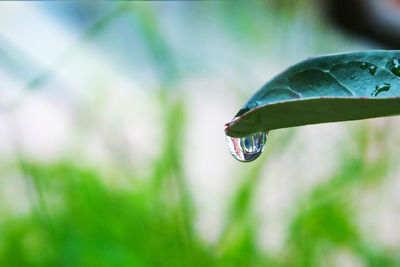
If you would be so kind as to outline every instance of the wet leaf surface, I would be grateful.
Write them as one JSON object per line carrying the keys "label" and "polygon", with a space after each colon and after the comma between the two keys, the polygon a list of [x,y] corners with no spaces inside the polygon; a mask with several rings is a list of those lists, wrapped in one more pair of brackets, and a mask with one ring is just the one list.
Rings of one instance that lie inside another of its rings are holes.
{"label": "wet leaf surface", "polygon": [[305,60],[291,67],[268,82],[254,94],[236,115],[233,121],[227,124],[225,131],[227,135],[237,137],[247,136],[259,132],[264,132],[275,129],[312,124],[363,119],[400,114],[400,51],[392,51],[378,50],[319,56]]}

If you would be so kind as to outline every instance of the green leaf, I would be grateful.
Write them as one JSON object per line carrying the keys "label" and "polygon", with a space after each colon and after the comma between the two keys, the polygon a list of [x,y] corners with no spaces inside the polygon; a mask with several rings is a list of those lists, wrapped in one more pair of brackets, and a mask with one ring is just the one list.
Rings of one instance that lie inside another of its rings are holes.
{"label": "green leaf", "polygon": [[256,92],[236,115],[234,120],[226,125],[225,131],[228,136],[241,137],[250,135],[254,133],[281,128],[328,122],[346,121],[394,115],[400,114],[400,51],[389,51],[379,50],[327,55],[311,58],[294,65],[265,84],[261,89]]}

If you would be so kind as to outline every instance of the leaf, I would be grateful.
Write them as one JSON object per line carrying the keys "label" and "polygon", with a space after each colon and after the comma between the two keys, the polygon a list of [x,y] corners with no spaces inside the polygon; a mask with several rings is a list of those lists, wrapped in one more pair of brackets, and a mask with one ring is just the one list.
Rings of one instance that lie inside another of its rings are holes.
{"label": "leaf", "polygon": [[247,136],[254,133],[281,128],[328,122],[346,121],[394,115],[400,114],[400,51],[392,51],[379,50],[375,51],[368,51],[326,55],[308,59],[291,67],[268,82],[252,96],[237,114],[232,122],[226,124],[225,133],[230,136],[239,137]]}

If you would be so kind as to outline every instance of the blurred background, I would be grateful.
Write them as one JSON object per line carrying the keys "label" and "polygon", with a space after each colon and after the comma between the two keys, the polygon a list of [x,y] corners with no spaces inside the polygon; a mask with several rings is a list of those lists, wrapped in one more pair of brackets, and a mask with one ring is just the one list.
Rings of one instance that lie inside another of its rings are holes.
{"label": "blurred background", "polygon": [[356,0],[352,1],[279,0],[275,1],[103,2],[0,2],[0,266],[400,266],[400,119],[395,117],[308,126],[272,131],[263,154],[257,161],[246,164],[238,162],[229,154],[224,137],[224,124],[230,120],[251,95],[269,79],[287,67],[309,56],[357,50],[399,48],[400,24],[399,0]]}

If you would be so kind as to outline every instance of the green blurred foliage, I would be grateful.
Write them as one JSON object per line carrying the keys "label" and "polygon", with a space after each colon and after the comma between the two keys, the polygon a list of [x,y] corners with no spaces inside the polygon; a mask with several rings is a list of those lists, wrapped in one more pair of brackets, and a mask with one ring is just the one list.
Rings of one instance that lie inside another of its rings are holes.
{"label": "green blurred foliage", "polygon": [[[113,192],[99,182],[102,175],[95,170],[78,168],[65,162],[48,166],[43,166],[32,164],[26,164],[24,168],[27,179],[32,179],[38,197],[40,201],[31,214],[22,218],[12,218],[2,223],[1,231],[2,241],[1,261],[3,266],[24,266],[28,265],[43,266],[149,266],[187,266],[196,263],[207,266],[211,259],[200,242],[186,232],[180,214],[179,207],[164,202],[150,185],[142,185],[128,189],[123,192]],[[55,196],[60,200],[57,205],[47,206],[47,198],[49,203],[54,201],[48,196]]]}

